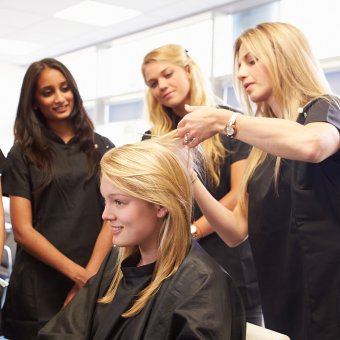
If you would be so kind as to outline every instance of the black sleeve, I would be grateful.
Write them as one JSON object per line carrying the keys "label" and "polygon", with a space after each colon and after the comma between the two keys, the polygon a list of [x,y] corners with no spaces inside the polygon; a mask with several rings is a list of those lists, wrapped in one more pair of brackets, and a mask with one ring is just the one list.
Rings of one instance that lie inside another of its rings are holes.
{"label": "black sleeve", "polygon": [[151,130],[149,130],[145,132],[144,133],[142,137],[141,141],[147,140],[151,138]]}
{"label": "black sleeve", "polygon": [[335,126],[340,131],[340,101],[331,98],[327,100],[326,98],[321,97],[311,103],[305,108],[303,114],[305,119],[304,123],[305,125],[310,123],[317,122],[327,122]]}
{"label": "black sleeve", "polygon": [[230,164],[232,164],[236,162],[247,158],[250,152],[251,147],[247,144],[234,138],[231,138],[223,134],[220,135],[220,136],[222,144],[224,145],[230,158]]}
{"label": "black sleeve", "polygon": [[95,145],[96,145],[101,156],[107,151],[115,147],[114,143],[113,143],[107,138],[96,133],[95,136]]}
{"label": "black sleeve", "polygon": [[1,150],[0,148],[0,174],[2,173],[5,168],[6,164],[6,159]]}
{"label": "black sleeve", "polygon": [[7,157],[7,164],[2,177],[3,193],[6,197],[10,195],[23,197],[31,200],[32,187],[31,186],[31,178],[28,163],[25,159],[20,147],[17,143],[11,149]]}

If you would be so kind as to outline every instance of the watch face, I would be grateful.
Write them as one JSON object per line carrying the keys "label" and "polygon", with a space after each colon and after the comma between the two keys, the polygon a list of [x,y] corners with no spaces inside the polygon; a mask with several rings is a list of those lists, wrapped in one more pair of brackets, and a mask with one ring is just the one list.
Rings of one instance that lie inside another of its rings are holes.
{"label": "watch face", "polygon": [[235,132],[235,131],[234,127],[230,126],[227,126],[226,131],[227,135],[229,136],[233,136]]}

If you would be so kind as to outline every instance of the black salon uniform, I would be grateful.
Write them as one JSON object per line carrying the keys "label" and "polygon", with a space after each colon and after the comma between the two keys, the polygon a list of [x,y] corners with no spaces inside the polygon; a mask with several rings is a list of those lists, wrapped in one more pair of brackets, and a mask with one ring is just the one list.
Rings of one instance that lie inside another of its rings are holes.
{"label": "black salon uniform", "polygon": [[[42,190],[38,190],[42,175],[41,170],[27,160],[19,144],[14,144],[8,155],[8,166],[3,175],[3,188],[4,194],[23,197],[30,200],[32,205],[32,226],[45,237],[59,250],[73,261],[85,268],[90,258],[98,235],[101,230],[103,221],[101,217],[104,206],[99,189],[99,175],[95,175],[91,179],[87,180],[88,165],[85,153],[79,151],[78,137],[74,137],[66,144],[56,135],[47,129],[45,132],[50,141],[54,152],[55,178],[49,185]],[[11,339],[35,339],[38,331],[47,321],[61,309],[66,297],[75,283],[57,271],[34,258],[18,245],[12,274],[3,312],[3,324],[5,336]],[[107,138],[95,134],[94,148],[98,150],[100,157],[108,150],[114,146]]]}
{"label": "black salon uniform", "polygon": [[[256,170],[249,183],[249,237],[252,248],[258,276],[264,318],[266,327],[288,335],[293,340],[331,340],[340,339],[340,154],[339,149],[334,155],[317,164],[283,159],[276,194],[273,179],[275,158],[269,155],[266,159]],[[336,104],[330,104],[323,97],[306,106],[303,113],[298,116],[298,123],[305,124],[316,122],[328,122],[340,130],[340,111]]]}
{"label": "black salon uniform", "polygon": [[[259,292],[252,252],[248,240],[246,240],[241,244],[234,248],[227,246],[225,242],[215,232],[199,240],[200,245],[227,271],[234,281],[241,294],[246,311],[247,321],[252,323],[261,325],[262,321],[262,315]],[[228,153],[221,166],[220,182],[218,186],[213,187],[205,178],[200,178],[210,193],[218,200],[225,196],[231,189],[231,165],[236,162],[247,158],[249,154],[250,149],[249,145],[235,139],[230,138],[223,134],[220,134],[221,141]],[[194,203],[193,220],[194,221],[201,217],[202,213],[197,203]],[[170,113],[169,114],[173,121],[173,127],[176,128],[180,118]],[[149,130],[143,134],[143,140],[150,138],[151,131]]]}
{"label": "black salon uniform", "polygon": [[136,267],[140,256],[130,258],[122,263],[123,278],[118,287],[116,296],[111,303],[105,305],[97,303],[98,298],[105,294],[114,274],[114,269],[117,258],[117,252],[115,247],[96,276],[90,280],[74,299],[41,330],[38,337],[39,340],[75,339],[80,340],[123,340],[127,339],[140,340],[177,340],[181,339],[222,340],[240,340],[245,338],[245,322],[240,298],[229,276],[218,267],[211,257],[204,252],[195,240],[188,254],[175,274],[166,279],[156,293],[145,306],[136,316],[129,318],[122,318],[120,314],[130,308],[138,292],[150,282],[155,264],[140,267]]}

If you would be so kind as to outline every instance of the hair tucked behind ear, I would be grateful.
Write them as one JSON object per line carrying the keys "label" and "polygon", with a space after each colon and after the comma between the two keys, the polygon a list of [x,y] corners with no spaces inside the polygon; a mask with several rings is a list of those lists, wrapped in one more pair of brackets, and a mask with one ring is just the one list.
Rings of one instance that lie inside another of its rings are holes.
{"label": "hair tucked behind ear", "polygon": [[[172,44],[168,44],[155,49],[148,53],[144,58],[142,66],[142,72],[144,77],[144,67],[149,64],[155,62],[168,62],[183,68],[189,68],[190,72],[190,104],[196,106],[216,106],[215,98],[210,88],[207,86],[200,68],[186,50],[180,45]],[[147,90],[146,99],[148,108],[149,116],[152,126],[151,131],[153,135],[158,136],[168,133],[174,129],[175,114],[168,108],[163,106],[159,101],[155,99],[151,92]],[[217,186],[220,181],[220,169],[225,159],[227,152],[220,140],[220,136],[216,135],[202,142],[202,144],[207,160],[207,167],[213,183]]]}
{"label": "hair tucked behind ear", "polygon": [[[174,133],[164,136],[133,144],[124,145],[108,151],[101,160],[101,174],[120,190],[131,196],[165,207],[168,213],[164,220],[160,235],[159,250],[152,281],[138,296],[132,307],[121,316],[126,317],[131,317],[139,313],[150,299],[158,290],[164,281],[176,272],[188,253],[191,242],[190,230],[192,206],[192,193],[190,172],[186,169],[191,166],[191,159],[188,155],[189,149],[183,147],[179,141],[173,138]],[[137,248],[120,247],[119,252],[119,259],[117,263],[115,275],[105,296],[98,300],[102,303],[109,303],[114,297],[122,277],[120,267],[123,260],[135,252]],[[182,150],[176,153],[171,150]]]}

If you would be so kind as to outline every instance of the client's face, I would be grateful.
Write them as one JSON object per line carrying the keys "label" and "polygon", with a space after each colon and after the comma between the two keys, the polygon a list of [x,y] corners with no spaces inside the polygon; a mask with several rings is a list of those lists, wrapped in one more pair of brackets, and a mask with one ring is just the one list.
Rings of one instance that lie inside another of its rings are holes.
{"label": "client's face", "polygon": [[129,195],[121,191],[116,187],[103,175],[100,189],[105,201],[105,207],[102,218],[110,223],[112,234],[112,240],[114,245],[123,247],[130,246],[139,246],[142,252],[146,252],[153,251],[158,248],[158,242],[160,229],[163,223],[164,213],[161,207],[143,200]]}

